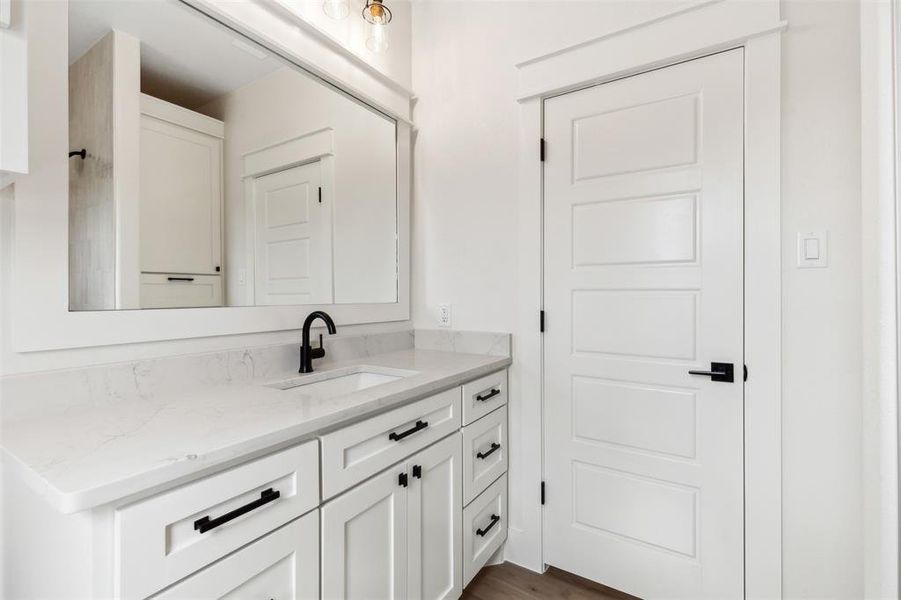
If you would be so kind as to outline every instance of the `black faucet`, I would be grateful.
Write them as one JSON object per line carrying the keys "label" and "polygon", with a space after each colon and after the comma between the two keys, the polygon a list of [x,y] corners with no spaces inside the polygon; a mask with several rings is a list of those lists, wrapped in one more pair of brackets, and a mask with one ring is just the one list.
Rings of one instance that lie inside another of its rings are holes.
{"label": "black faucet", "polygon": [[312,360],[316,358],[321,358],[325,356],[325,351],[322,342],[322,335],[320,334],[320,348],[312,348],[310,342],[310,329],[312,324],[317,318],[321,318],[326,324],[329,334],[335,335],[336,331],[336,327],[331,317],[323,311],[314,311],[307,316],[303,324],[302,335],[302,344],[300,348],[300,362],[299,373],[308,373],[313,372]]}

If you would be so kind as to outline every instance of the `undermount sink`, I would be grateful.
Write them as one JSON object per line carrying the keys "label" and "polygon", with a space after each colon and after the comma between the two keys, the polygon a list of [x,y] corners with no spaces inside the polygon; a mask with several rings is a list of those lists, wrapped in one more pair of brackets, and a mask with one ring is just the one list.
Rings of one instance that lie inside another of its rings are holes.
{"label": "undermount sink", "polygon": [[315,373],[270,384],[267,386],[282,390],[292,390],[311,397],[335,397],[342,396],[402,379],[418,373],[413,371],[383,367],[362,366]]}

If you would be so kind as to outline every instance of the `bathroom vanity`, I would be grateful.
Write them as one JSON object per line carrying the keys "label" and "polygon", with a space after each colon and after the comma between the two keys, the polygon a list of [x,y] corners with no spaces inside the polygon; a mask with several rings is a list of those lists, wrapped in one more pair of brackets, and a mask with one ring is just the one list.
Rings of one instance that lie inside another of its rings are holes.
{"label": "bathroom vanity", "polygon": [[[505,542],[507,527],[507,356],[474,355],[412,348],[337,362],[306,375],[256,378],[123,399],[109,397],[21,418],[6,413],[3,435],[4,462],[10,467],[11,501],[33,536],[24,543],[31,548],[48,548],[47,564],[72,563],[90,568],[89,577],[74,576],[65,584],[78,597],[165,598],[261,597],[270,598],[454,598]],[[38,447],[29,442],[36,438],[56,440]],[[38,580],[27,583],[34,590],[46,589]],[[61,530],[66,532],[65,543],[56,543]],[[40,574],[17,573],[13,577],[32,577]]]}

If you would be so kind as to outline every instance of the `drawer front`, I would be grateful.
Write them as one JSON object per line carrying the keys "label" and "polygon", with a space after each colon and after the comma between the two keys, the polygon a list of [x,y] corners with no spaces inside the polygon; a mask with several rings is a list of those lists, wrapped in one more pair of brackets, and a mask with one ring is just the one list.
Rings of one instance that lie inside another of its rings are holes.
{"label": "drawer front", "polygon": [[317,510],[288,524],[209,567],[191,576],[154,597],[169,600],[194,600],[202,598],[232,599],[255,598],[272,598],[282,600],[313,600],[319,598],[319,511]]}
{"label": "drawer front", "polygon": [[364,479],[401,460],[459,428],[461,423],[460,410],[460,388],[458,387],[346,427],[321,437],[322,457],[322,480],[323,498],[329,498],[351,487]]}
{"label": "drawer front", "polygon": [[116,586],[122,598],[145,597],[188,575],[318,506],[319,500],[318,442],[314,440],[208,477],[123,508],[116,512]]}
{"label": "drawer front", "polygon": [[141,273],[140,308],[202,307],[215,307],[223,305],[222,294],[222,277],[217,275],[177,274]]}
{"label": "drawer front", "polygon": [[501,475],[508,469],[507,410],[505,405],[479,420],[463,428],[463,505],[467,505]]}
{"label": "drawer front", "polygon": [[503,370],[489,375],[463,385],[463,422],[466,426],[507,403],[507,371]]}
{"label": "drawer front", "polygon": [[507,535],[507,476],[504,475],[494,483],[468,506],[464,510],[463,518],[464,570],[464,588],[500,547]]}

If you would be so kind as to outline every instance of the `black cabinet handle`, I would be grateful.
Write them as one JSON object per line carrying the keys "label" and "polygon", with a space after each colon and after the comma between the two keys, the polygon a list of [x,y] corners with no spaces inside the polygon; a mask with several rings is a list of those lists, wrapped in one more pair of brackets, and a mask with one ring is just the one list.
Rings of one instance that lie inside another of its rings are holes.
{"label": "black cabinet handle", "polygon": [[501,447],[500,443],[493,442],[491,445],[489,450],[485,452],[478,452],[475,456],[479,459],[485,459]]}
{"label": "black cabinet handle", "polygon": [[260,498],[227,513],[212,520],[208,515],[194,522],[194,529],[198,531],[202,534],[228,522],[238,517],[277,499],[280,497],[280,492],[269,488],[260,493]]}
{"label": "black cabinet handle", "polygon": [[169,281],[179,281],[190,282],[194,281],[194,277],[167,277],[168,282]]}
{"label": "black cabinet handle", "polygon": [[492,514],[491,521],[488,526],[483,529],[477,529],[476,532],[477,535],[484,537],[493,527],[496,524],[500,521],[500,517],[496,514]]}
{"label": "black cabinet handle", "polygon": [[495,396],[500,394],[501,392],[498,388],[493,388],[489,393],[483,396],[481,395],[477,395],[476,398],[477,401],[486,401]]}
{"label": "black cabinet handle", "polygon": [[408,477],[406,473],[401,473],[398,477],[398,484],[403,487],[407,487],[408,485]]}
{"label": "black cabinet handle", "polygon": [[412,469],[412,476],[418,479],[421,479],[422,475],[422,466],[420,465],[414,465]]}
{"label": "black cabinet handle", "polygon": [[420,420],[418,420],[415,425],[411,428],[405,431],[398,433],[393,432],[389,434],[388,438],[392,441],[399,441],[410,435],[411,435],[428,427],[428,422]]}

